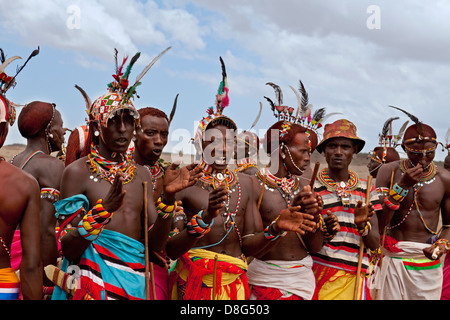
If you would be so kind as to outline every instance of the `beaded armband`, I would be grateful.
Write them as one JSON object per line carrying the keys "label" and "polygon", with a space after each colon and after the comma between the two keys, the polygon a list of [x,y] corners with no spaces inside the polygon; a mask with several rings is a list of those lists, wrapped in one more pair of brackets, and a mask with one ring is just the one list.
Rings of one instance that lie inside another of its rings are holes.
{"label": "beaded armband", "polygon": [[385,197],[384,200],[384,204],[391,210],[395,211],[399,209],[400,208],[400,204],[395,204],[390,201],[389,201],[388,197]]}
{"label": "beaded armband", "polygon": [[42,188],[40,191],[40,198],[43,199],[47,199],[53,203],[59,200],[60,195],[60,191],[56,190],[58,189],[50,188]]}
{"label": "beaded armband", "polygon": [[264,229],[264,234],[265,238],[271,241],[276,240],[279,236],[284,237],[287,233],[287,231],[283,231],[277,234],[274,233],[273,227],[276,222],[279,218],[281,216],[278,216],[274,221]]}
{"label": "beaded armband", "polygon": [[389,195],[395,200],[399,202],[403,201],[404,199],[407,195],[409,191],[406,189],[401,188],[398,184],[399,183],[395,183],[391,191],[390,189]]}

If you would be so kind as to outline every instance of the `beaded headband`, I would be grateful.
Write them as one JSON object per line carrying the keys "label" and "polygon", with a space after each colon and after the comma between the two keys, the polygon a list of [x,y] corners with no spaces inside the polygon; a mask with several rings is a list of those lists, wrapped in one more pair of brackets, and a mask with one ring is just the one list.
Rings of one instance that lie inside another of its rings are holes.
{"label": "beaded headband", "polygon": [[4,96],[11,87],[15,87],[16,83],[15,78],[16,80],[17,75],[21,72],[31,58],[39,54],[39,47],[33,51],[25,62],[21,67],[17,67],[16,74],[12,77],[7,75],[5,72],[6,67],[11,63],[16,60],[22,58],[18,56],[14,56],[7,59],[5,55],[4,56],[4,51],[0,48],[0,108],[0,122],[8,122],[12,126],[14,122],[16,117],[15,104],[11,102]]}
{"label": "beaded headband", "polygon": [[168,47],[150,62],[137,77],[133,85],[129,87],[129,77],[132,68],[140,56],[140,52],[137,52],[131,59],[127,67],[124,68],[127,61],[128,57],[123,58],[122,63],[119,65],[117,57],[118,52],[115,48],[115,65],[116,69],[113,75],[114,81],[108,84],[108,92],[97,99],[94,102],[89,108],[88,114],[91,121],[98,121],[102,126],[107,127],[108,120],[119,110],[128,109],[135,119],[136,125],[139,126],[139,114],[131,101],[135,96],[139,98],[139,97],[136,93],[136,89],[141,83],[140,81],[149,70],[159,59],[162,55],[168,51],[171,47]]}

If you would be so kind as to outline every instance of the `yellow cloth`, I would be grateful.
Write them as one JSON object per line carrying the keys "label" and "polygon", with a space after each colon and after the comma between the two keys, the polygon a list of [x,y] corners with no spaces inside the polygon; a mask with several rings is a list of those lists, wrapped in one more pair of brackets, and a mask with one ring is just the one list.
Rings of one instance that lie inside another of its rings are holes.
{"label": "yellow cloth", "polygon": [[[188,258],[195,261],[195,258],[206,259],[209,263],[209,268],[205,263],[204,270],[211,269],[211,263],[213,263],[216,255],[218,256],[217,273],[221,272],[220,270],[221,262],[232,264],[240,269],[244,270],[244,273],[230,273],[225,271],[221,273],[220,288],[216,288],[217,294],[216,300],[230,300],[229,289],[226,287],[232,284],[236,285],[237,295],[238,300],[246,300],[246,292],[245,288],[246,284],[244,284],[238,279],[244,274],[248,267],[248,263],[241,259],[226,255],[202,249],[192,249],[188,251]],[[189,271],[186,267],[182,259],[178,259],[173,272],[186,283],[188,281]],[[214,276],[212,271],[203,275],[201,282],[209,288],[213,288],[213,280]],[[172,300],[178,300],[178,295],[177,284],[175,284],[172,289]],[[211,300],[212,298],[212,291],[211,293]]]}
{"label": "yellow cloth", "polygon": [[16,274],[14,269],[10,268],[2,268],[4,269],[0,269],[0,283],[18,283],[20,282]]}

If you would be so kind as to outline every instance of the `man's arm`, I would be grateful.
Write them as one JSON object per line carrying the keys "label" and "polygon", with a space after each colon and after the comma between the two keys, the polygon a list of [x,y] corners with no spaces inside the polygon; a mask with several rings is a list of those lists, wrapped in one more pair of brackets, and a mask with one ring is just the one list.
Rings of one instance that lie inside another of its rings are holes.
{"label": "man's arm", "polygon": [[20,226],[21,235],[22,257],[20,266],[21,286],[22,294],[24,299],[42,300],[43,271],[40,253],[40,221],[39,217],[40,205],[40,193],[39,186],[36,180],[26,179],[23,184],[24,186],[24,193],[28,193],[28,201],[24,212],[22,218]]}

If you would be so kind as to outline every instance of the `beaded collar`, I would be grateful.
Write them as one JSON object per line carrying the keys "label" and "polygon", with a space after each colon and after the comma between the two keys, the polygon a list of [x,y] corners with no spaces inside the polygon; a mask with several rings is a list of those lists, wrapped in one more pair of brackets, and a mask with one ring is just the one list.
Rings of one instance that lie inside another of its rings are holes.
{"label": "beaded collar", "polygon": [[254,159],[249,157],[250,158],[247,158],[236,160],[236,166],[235,172],[241,172],[251,167],[256,167],[256,163]]}
{"label": "beaded collar", "polygon": [[258,171],[256,175],[258,178],[264,184],[264,188],[270,191],[278,190],[278,191],[286,202],[287,207],[291,206],[291,201],[294,196],[300,191],[299,186],[299,180],[297,176],[293,175],[286,177],[281,178],[277,177],[270,172],[268,168],[263,168]]}
{"label": "beaded collar", "polygon": [[360,183],[359,177],[356,173],[351,170],[348,170],[349,176],[349,180],[346,182],[342,181],[338,183],[330,177],[328,171],[328,167],[319,172],[318,177],[318,181],[327,188],[328,191],[332,192],[336,192],[337,196],[341,200],[343,207],[347,210],[350,206],[350,200],[352,191],[356,190]]}
{"label": "beaded collar", "polygon": [[152,177],[153,193],[155,193],[156,188],[157,190],[157,185],[160,178],[163,177],[165,172],[163,168],[157,160],[153,166],[145,165],[143,166],[146,168],[150,171]]}
{"label": "beaded collar", "polygon": [[199,181],[206,185],[211,185],[214,189],[221,183],[225,182],[229,190],[234,187],[238,181],[236,173],[231,170],[227,169],[223,172],[215,172],[213,168],[204,161],[198,165],[202,168],[202,173],[204,174],[200,177]]}
{"label": "beaded collar", "polygon": [[97,182],[99,177],[113,184],[115,179],[115,175],[119,170],[122,171],[123,183],[126,184],[133,180],[135,173],[135,166],[131,158],[127,157],[126,156],[122,158],[122,162],[115,162],[108,160],[100,155],[98,151],[98,147],[91,143],[91,151],[88,157],[87,163],[92,174],[90,177],[94,182]]}
{"label": "beaded collar", "polygon": [[[420,190],[424,183],[428,184],[432,183],[435,179],[436,174],[437,172],[437,168],[434,162],[432,162],[427,166],[426,171],[423,172],[421,177],[419,181],[416,185],[418,185]],[[404,159],[400,161],[400,169],[404,174],[409,167],[408,164],[409,161],[412,164],[409,160],[410,159]]]}

